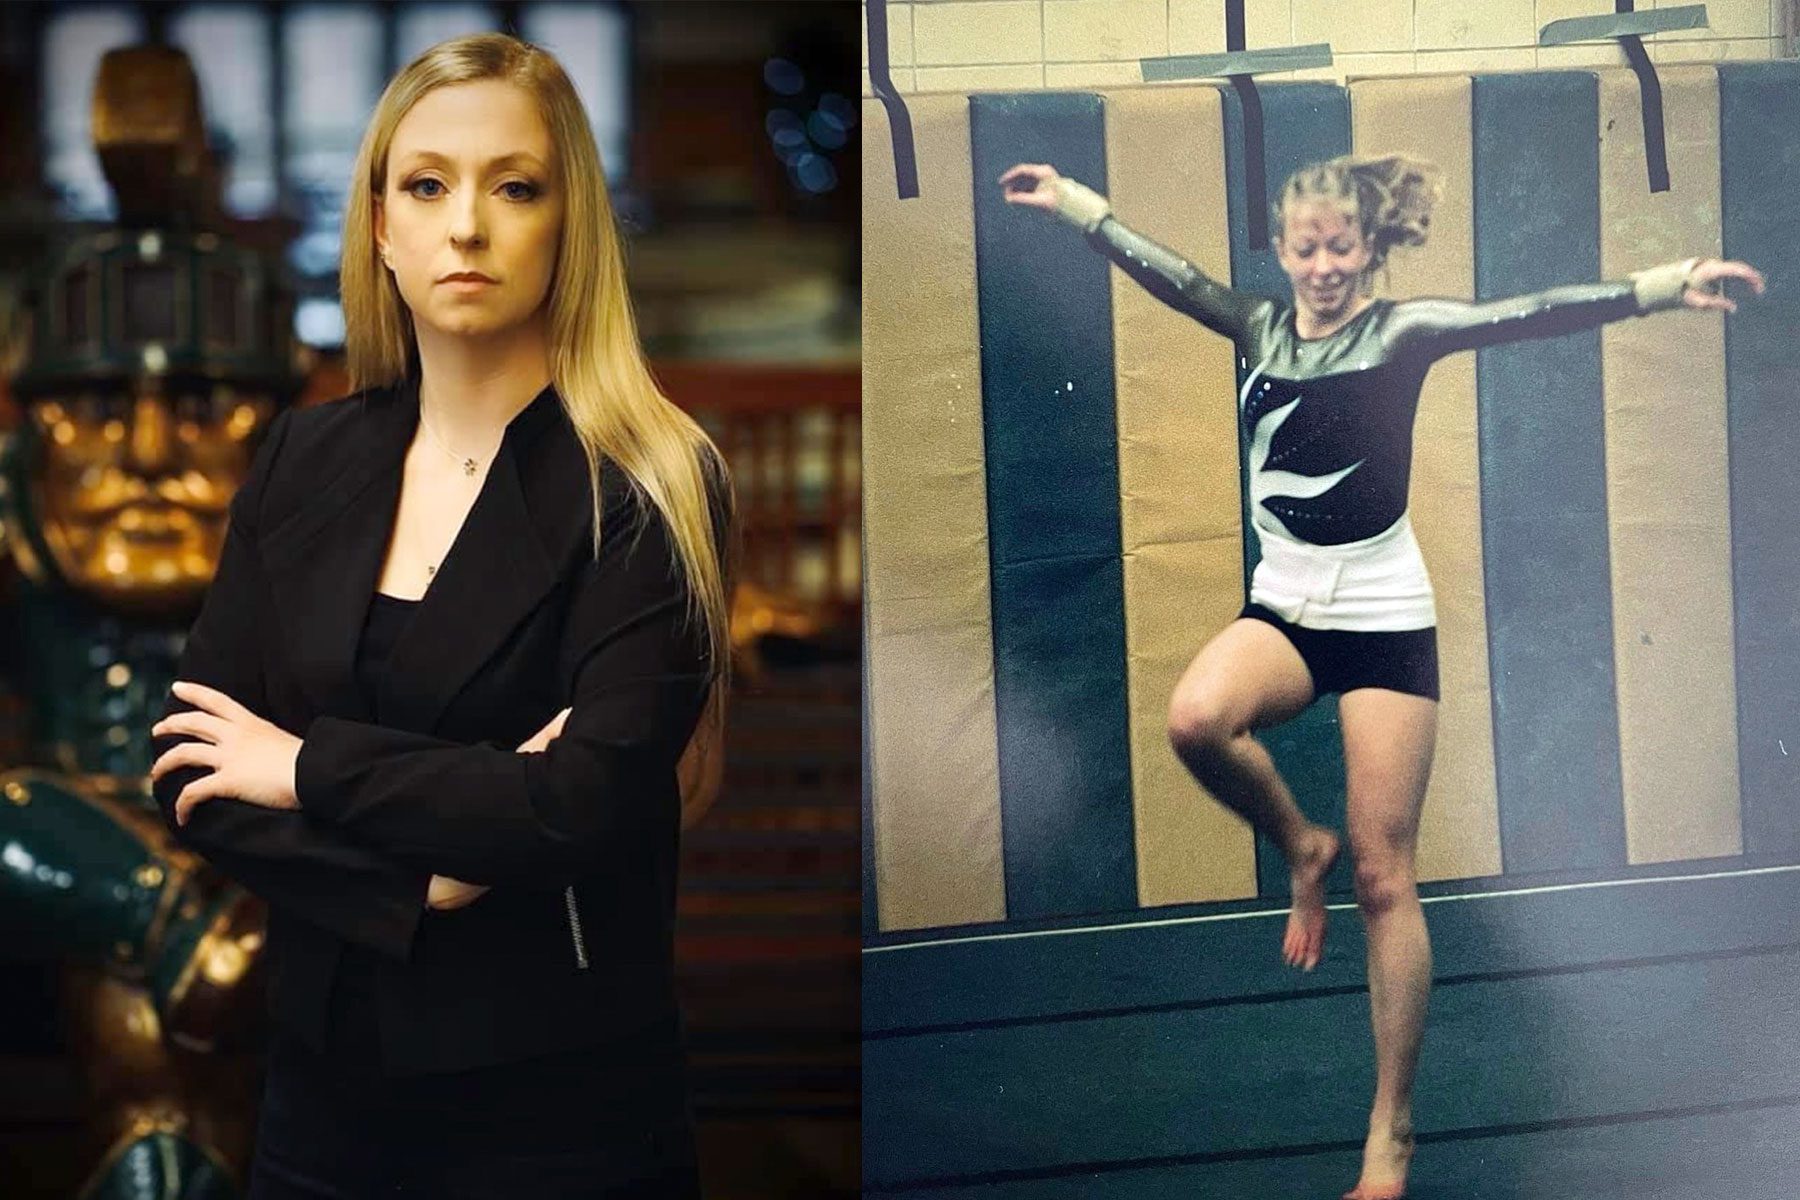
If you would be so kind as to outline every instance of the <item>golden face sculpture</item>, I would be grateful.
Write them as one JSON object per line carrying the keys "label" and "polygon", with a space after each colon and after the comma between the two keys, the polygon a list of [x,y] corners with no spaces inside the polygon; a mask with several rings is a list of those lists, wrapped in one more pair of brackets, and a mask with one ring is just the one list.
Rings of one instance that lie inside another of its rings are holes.
{"label": "golden face sculpture", "polygon": [[247,474],[258,435],[276,413],[274,400],[219,384],[166,393],[163,380],[151,378],[126,391],[94,391],[36,400],[26,410],[42,449],[28,482],[32,509],[56,569],[69,585],[109,606],[141,612],[174,611],[193,606],[213,577],[224,541],[229,501]]}

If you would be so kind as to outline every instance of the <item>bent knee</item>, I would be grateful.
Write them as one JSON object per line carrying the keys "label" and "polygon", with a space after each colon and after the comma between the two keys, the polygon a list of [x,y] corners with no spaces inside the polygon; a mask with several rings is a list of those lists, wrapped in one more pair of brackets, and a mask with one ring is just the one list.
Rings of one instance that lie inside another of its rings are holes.
{"label": "bent knee", "polygon": [[1205,695],[1185,696],[1178,694],[1171,702],[1168,718],[1167,732],[1172,745],[1179,751],[1194,751],[1203,752],[1222,749],[1236,737],[1245,732],[1242,722],[1236,719],[1223,704]]}

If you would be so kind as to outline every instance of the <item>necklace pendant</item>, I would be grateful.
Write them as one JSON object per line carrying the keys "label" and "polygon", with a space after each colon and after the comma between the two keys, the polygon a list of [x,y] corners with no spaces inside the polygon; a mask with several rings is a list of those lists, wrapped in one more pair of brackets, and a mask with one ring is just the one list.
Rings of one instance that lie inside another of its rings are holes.
{"label": "necklace pendant", "polygon": [[475,475],[478,465],[476,460],[470,458],[464,460],[463,467],[465,475],[473,477]]}

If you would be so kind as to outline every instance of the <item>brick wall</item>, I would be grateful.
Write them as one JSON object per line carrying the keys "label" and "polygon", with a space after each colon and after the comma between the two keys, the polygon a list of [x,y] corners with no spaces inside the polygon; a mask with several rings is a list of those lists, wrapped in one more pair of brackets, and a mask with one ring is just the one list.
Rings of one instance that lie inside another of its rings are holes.
{"label": "brick wall", "polygon": [[[897,87],[908,93],[1103,87],[1138,82],[1140,57],[1224,51],[1224,0],[889,0],[890,67]],[[1333,67],[1267,77],[1344,80],[1348,76],[1545,69],[1626,63],[1622,50],[1610,42],[1538,49],[1536,32],[1551,20],[1612,12],[1606,0],[1245,0],[1247,48],[1330,42],[1335,56]],[[1764,59],[1794,54],[1795,0],[1706,0],[1709,28],[1657,35],[1649,41],[1652,60],[1659,63]],[[1641,0],[1640,9],[1681,6],[1696,0]],[[863,63],[867,65],[865,2]],[[864,70],[864,95],[873,94]]]}

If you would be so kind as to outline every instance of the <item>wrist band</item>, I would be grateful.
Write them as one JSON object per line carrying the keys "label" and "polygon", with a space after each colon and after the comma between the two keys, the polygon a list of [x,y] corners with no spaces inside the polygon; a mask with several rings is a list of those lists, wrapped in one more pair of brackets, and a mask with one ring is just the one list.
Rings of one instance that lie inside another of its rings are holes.
{"label": "wrist band", "polygon": [[1696,257],[1664,264],[1631,274],[1639,314],[1645,314],[1680,306],[1693,270],[1702,259]]}
{"label": "wrist band", "polygon": [[1102,195],[1068,177],[1059,177],[1053,182],[1058,216],[1086,232],[1092,232],[1111,211],[1109,201]]}

